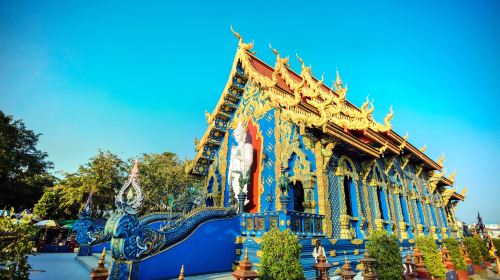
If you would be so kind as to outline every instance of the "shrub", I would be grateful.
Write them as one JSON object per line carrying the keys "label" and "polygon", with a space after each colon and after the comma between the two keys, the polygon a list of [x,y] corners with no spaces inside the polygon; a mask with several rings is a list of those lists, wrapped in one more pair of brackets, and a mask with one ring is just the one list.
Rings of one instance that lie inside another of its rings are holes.
{"label": "shrub", "polygon": [[500,238],[494,238],[493,241],[494,246],[497,252],[497,255],[500,256]]}
{"label": "shrub", "polygon": [[262,250],[261,268],[260,271],[261,276],[260,279],[265,280],[300,280],[305,279],[303,268],[300,262],[300,258],[302,247],[299,243],[298,239],[290,230],[280,231],[277,228],[263,234],[261,246]]}
{"label": "shrub", "polygon": [[483,258],[483,260],[490,261],[492,260],[491,256],[490,256],[488,248],[485,242],[479,235],[473,237],[479,249],[480,253]]}
{"label": "shrub", "polygon": [[394,235],[390,235],[385,231],[381,230],[373,233],[370,237],[366,245],[366,248],[371,256],[377,260],[376,266],[375,268],[379,279],[396,280],[400,280],[402,277],[402,262],[397,239]]}
{"label": "shrub", "polygon": [[455,266],[457,270],[466,270],[466,264],[465,260],[461,254],[460,251],[460,247],[459,243],[456,239],[450,238],[446,238],[442,240],[445,246],[446,246],[450,253],[450,257],[452,258],[452,262]]}
{"label": "shrub", "polygon": [[463,241],[464,244],[467,250],[468,255],[471,260],[472,260],[473,264],[480,265],[481,263],[481,253],[475,238],[473,237],[465,237]]}
{"label": "shrub", "polygon": [[30,266],[27,259],[33,248],[32,240],[37,232],[37,228],[31,224],[30,216],[24,214],[19,220],[13,217],[13,216],[0,218],[0,279],[28,279]]}
{"label": "shrub", "polygon": [[446,270],[443,263],[442,264],[442,259],[439,253],[438,248],[435,241],[433,237],[427,236],[420,236],[416,238],[416,244],[422,252],[424,256],[424,263],[426,267],[428,272],[435,278],[441,278],[446,279]]}

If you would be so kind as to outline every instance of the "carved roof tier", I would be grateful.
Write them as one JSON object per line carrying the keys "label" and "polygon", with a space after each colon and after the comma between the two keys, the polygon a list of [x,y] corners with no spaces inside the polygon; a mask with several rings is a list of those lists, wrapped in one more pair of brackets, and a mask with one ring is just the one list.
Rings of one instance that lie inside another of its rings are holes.
{"label": "carved roof tier", "polygon": [[271,67],[256,57],[251,51],[253,44],[244,44],[240,35],[234,32],[239,39],[239,44],[228,81],[216,107],[212,114],[206,113],[208,127],[203,137],[196,145],[197,155],[186,171],[196,175],[205,175],[229,128],[229,121],[235,112],[243,93],[247,81],[250,80],[261,88],[265,98],[273,107],[282,111],[282,117],[298,125],[303,129],[317,130],[333,136],[372,157],[381,157],[385,155],[403,155],[417,165],[421,165],[426,171],[436,170],[441,171],[444,158],[437,163],[407,141],[407,137],[402,137],[392,130],[391,121],[393,117],[392,107],[381,124],[371,116],[375,108],[372,102],[367,99],[359,108],[346,100],[347,86],[343,86],[342,81],[337,71],[337,77],[332,87],[327,86],[320,80],[314,77],[310,67],[305,65],[302,59],[297,57],[302,66],[300,75],[289,68],[289,58],[282,58],[278,52],[271,47],[276,56],[275,66]]}

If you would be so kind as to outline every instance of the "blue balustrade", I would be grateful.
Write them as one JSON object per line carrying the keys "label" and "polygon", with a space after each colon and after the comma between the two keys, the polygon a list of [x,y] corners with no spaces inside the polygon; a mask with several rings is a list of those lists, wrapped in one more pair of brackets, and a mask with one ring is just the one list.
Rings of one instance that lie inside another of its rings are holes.
{"label": "blue balustrade", "polygon": [[274,228],[277,228],[281,230],[289,229],[298,236],[303,237],[320,237],[324,236],[322,222],[323,224],[324,215],[291,211],[270,211],[268,212],[246,213],[241,214],[241,229],[242,235],[260,237],[266,232]]}

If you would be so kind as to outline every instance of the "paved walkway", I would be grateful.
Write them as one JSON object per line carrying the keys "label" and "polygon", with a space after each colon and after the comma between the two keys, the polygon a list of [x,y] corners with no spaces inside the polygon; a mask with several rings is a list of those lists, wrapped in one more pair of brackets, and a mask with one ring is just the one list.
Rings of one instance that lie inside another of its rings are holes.
{"label": "paved walkway", "polygon": [[29,256],[28,260],[31,266],[30,275],[29,279],[38,280],[46,279],[57,280],[65,280],[69,279],[74,280],[87,280],[91,277],[88,271],[75,261],[76,253],[40,253],[33,256]]}

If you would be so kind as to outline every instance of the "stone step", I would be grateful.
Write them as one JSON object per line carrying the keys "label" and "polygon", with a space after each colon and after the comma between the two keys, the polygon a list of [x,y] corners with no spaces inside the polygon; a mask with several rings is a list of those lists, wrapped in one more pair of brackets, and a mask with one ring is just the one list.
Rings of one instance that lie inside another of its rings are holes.
{"label": "stone step", "polygon": [[[98,266],[98,262],[100,258],[101,254],[102,253],[94,253],[90,256],[77,256],[75,259],[76,263],[77,262],[90,272],[93,269]],[[112,259],[110,254],[108,250],[106,253],[105,262],[105,267],[109,269],[111,266],[111,259]]]}

